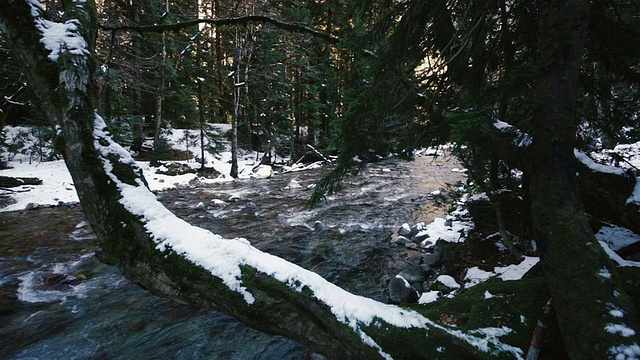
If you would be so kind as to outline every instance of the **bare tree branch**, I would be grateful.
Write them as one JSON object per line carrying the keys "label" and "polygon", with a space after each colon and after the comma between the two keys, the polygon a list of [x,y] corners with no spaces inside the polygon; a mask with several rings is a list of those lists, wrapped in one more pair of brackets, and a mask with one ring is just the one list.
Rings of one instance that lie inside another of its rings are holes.
{"label": "bare tree branch", "polygon": [[216,27],[246,25],[250,23],[263,23],[272,25],[280,29],[293,32],[310,34],[332,44],[336,44],[341,40],[336,36],[332,35],[302,23],[282,21],[265,15],[245,15],[247,16],[230,17],[207,19],[199,19],[188,21],[179,22],[171,24],[145,25],[141,26],[135,25],[100,25],[101,30],[114,31],[130,30],[142,33],[147,32],[177,31],[186,28],[201,24],[208,24]]}

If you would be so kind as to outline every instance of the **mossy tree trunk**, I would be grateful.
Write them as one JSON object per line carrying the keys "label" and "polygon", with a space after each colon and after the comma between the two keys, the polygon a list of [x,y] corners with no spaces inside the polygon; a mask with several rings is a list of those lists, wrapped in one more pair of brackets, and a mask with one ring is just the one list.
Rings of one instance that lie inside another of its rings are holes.
{"label": "mossy tree trunk", "polygon": [[[292,338],[333,359],[372,359],[393,357],[398,359],[445,358],[480,358],[511,357],[522,352],[493,338],[486,338],[439,325],[416,312],[358,297],[338,288],[312,273],[252,248],[244,242],[221,239],[201,229],[197,232],[207,244],[229,251],[235,246],[241,246],[242,256],[252,255],[253,265],[249,265],[246,257],[236,263],[240,273],[235,279],[243,286],[239,288],[228,285],[228,278],[216,271],[229,267],[207,268],[170,247],[159,247],[163,237],[151,231],[149,213],[133,211],[124,190],[145,195],[147,205],[166,212],[146,188],[141,172],[127,153],[115,144],[106,131],[106,126],[95,110],[98,104],[95,77],[97,66],[94,51],[97,22],[95,3],[90,0],[63,0],[65,10],[63,22],[76,25],[66,27],[66,36],[54,61],[48,57],[53,53],[44,47],[42,29],[50,25],[38,3],[33,0],[0,0],[0,29],[6,36],[39,98],[50,125],[57,130],[57,138],[72,176],[84,211],[98,237],[105,260],[115,265],[132,281],[152,292],[178,301],[225,312],[257,330]],[[266,265],[275,262],[305,281],[278,278],[278,270],[268,274]],[[362,315],[363,308],[345,311],[352,303],[365,304],[375,315]],[[81,40],[86,41],[86,47],[69,50],[64,47],[77,45]],[[181,226],[189,226],[174,217],[170,220]],[[320,294],[327,287],[335,297]],[[233,253],[224,252],[226,261]]]}
{"label": "mossy tree trunk", "polygon": [[[564,340],[571,358],[614,358],[623,346],[630,346],[637,342],[640,331],[636,315],[630,300],[611,279],[611,275],[615,270],[611,261],[594,238],[576,189],[576,160],[574,154],[577,125],[575,106],[590,5],[588,0],[541,0],[539,58],[539,75],[536,81],[532,152],[533,166],[531,182],[532,215],[537,239],[542,253],[543,266]],[[612,316],[614,309],[619,309],[625,314],[623,318]]]}

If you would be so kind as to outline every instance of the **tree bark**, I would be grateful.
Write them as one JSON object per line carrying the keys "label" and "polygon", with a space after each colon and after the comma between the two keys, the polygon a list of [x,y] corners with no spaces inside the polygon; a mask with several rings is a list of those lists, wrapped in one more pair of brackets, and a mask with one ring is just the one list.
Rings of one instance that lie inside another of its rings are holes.
{"label": "tree bark", "polygon": [[233,110],[231,136],[231,153],[232,157],[231,164],[230,176],[234,178],[238,178],[238,127],[240,111],[241,94],[240,87],[240,62],[241,60],[239,38],[239,29],[235,29],[234,56],[234,72],[231,78],[233,82],[232,86],[233,94]]}
{"label": "tree bark", "polygon": [[[544,0],[540,2],[541,15],[539,26],[539,72],[535,89],[535,108],[533,117],[532,170],[531,186],[532,214],[536,236],[541,251],[543,267],[550,289],[560,327],[570,358],[613,358],[620,354],[622,348],[637,344],[640,329],[632,302],[611,278],[615,270],[611,261],[594,238],[577,192],[576,183],[576,161],[573,153],[575,144],[577,125],[575,110],[579,76],[590,9],[589,0],[570,0],[564,1]],[[611,309],[623,309],[624,317],[619,319],[611,315]],[[612,329],[629,329],[625,333]]]}
{"label": "tree bark", "polygon": [[[167,57],[167,46],[166,31],[162,31],[162,43],[160,71],[160,77],[158,93],[156,95],[156,108],[154,132],[153,150],[150,162],[152,166],[159,166],[160,148],[160,141],[162,125],[163,102],[165,89]],[[163,17],[163,22],[169,12],[169,1],[165,0],[165,17]]]}

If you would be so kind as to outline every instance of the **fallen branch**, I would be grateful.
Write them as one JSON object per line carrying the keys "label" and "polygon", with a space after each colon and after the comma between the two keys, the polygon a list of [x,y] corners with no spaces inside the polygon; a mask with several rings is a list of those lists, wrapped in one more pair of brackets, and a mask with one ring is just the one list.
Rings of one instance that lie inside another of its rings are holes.
{"label": "fallen branch", "polygon": [[25,185],[42,185],[42,180],[38,178],[26,177],[12,177],[0,176],[0,188],[11,188],[20,186]]}

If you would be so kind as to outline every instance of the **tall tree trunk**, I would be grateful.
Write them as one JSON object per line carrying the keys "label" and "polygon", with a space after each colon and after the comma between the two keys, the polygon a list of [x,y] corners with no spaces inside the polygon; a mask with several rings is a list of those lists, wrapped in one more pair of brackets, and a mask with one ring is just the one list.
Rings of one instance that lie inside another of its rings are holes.
{"label": "tall tree trunk", "polygon": [[[598,244],[592,233],[576,189],[576,163],[574,152],[577,126],[575,111],[578,81],[589,15],[590,3],[586,0],[544,0],[540,2],[541,15],[539,26],[540,49],[539,70],[535,91],[535,109],[533,118],[532,171],[531,184],[532,214],[537,241],[542,252],[542,263],[553,299],[555,309],[568,353],[571,358],[612,358],[621,353],[623,346],[630,346],[637,342],[640,329],[633,306],[630,300],[611,279],[611,274],[616,272],[611,261]],[[623,309],[624,318],[612,316],[612,309]]]}
{"label": "tall tree trunk", "polygon": [[[150,162],[152,166],[159,166],[160,148],[160,141],[162,125],[163,102],[165,89],[166,75],[167,48],[166,43],[166,29],[162,33],[162,45],[161,54],[160,77],[158,92],[156,95],[156,108],[154,132],[153,150]],[[169,1],[165,0],[165,13],[164,20],[168,16],[169,8]]]}
{"label": "tall tree trunk", "polygon": [[230,176],[234,178],[238,178],[238,124],[240,112],[241,91],[240,80],[240,63],[241,59],[239,39],[239,29],[235,28],[234,60],[234,73],[232,77],[233,83],[233,106],[232,129],[232,137],[231,146],[232,158]]}
{"label": "tall tree trunk", "polygon": [[204,97],[202,85],[202,81],[198,80],[198,93],[197,100],[198,98],[199,121],[199,125],[200,147],[200,163],[201,161],[200,171],[204,172],[206,164],[205,155],[205,127],[204,104]]}
{"label": "tall tree trunk", "polygon": [[[226,94],[225,90],[226,88],[225,83],[226,79],[223,75],[223,56],[221,36],[219,27],[215,27],[214,49],[215,53],[215,67],[217,78],[218,93],[221,98],[222,94]],[[219,99],[218,103],[219,105],[216,111],[219,119],[227,122],[227,119],[225,115],[225,106],[223,106]],[[222,13],[220,9],[220,0],[213,0],[213,15],[216,17],[222,17]]]}
{"label": "tall tree trunk", "polygon": [[[144,125],[145,119],[142,113],[143,106],[142,91],[140,84],[134,86],[134,104],[133,137],[131,147],[132,151],[141,151],[144,140]],[[142,79],[140,60],[142,56],[142,43],[140,38],[140,34],[134,33],[132,36],[133,58],[133,69],[135,77],[138,79]],[[141,8],[140,0],[132,0],[131,5],[131,18],[134,24],[140,25],[141,20],[140,15],[142,11]]]}

